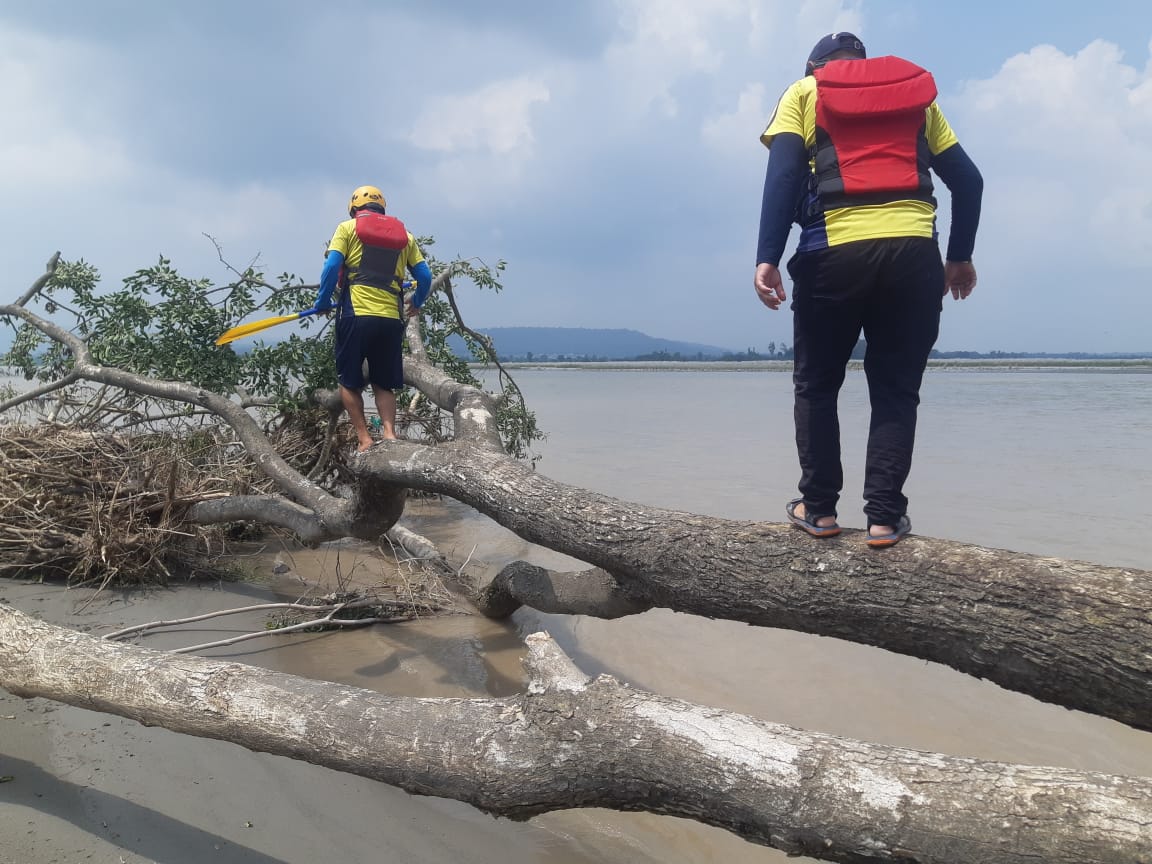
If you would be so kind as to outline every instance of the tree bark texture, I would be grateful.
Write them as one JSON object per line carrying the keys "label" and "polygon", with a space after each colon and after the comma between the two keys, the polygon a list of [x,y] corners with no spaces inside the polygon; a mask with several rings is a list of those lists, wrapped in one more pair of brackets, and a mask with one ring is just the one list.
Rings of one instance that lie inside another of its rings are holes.
{"label": "tree bark texture", "polygon": [[[583,575],[589,587],[583,597],[574,597],[572,573],[550,586],[551,573],[521,571],[490,604],[494,614],[508,614],[519,601],[543,610],[617,617],[623,608],[665,607],[676,611],[836,637],[934,661],[1045,701],[1109,717],[1141,729],[1152,729],[1152,618],[1146,600],[1152,593],[1152,572],[1035,556],[915,536],[887,550],[867,549],[860,532],[849,531],[832,540],[816,540],[784,524],[735,521],[639,505],[559,483],[502,454],[461,442],[434,448],[392,441],[365,457],[362,472],[406,486],[441,493],[470,505],[526,539],[599,567]],[[602,570],[617,586],[607,598]]]}
{"label": "tree bark texture", "polygon": [[1152,862],[1152,780],[954,758],[806,732],[629,688],[606,676],[590,681],[542,634],[529,637],[529,691],[506,699],[404,699],[221,661],[170,654],[109,642],[48,624],[0,604],[0,686],[19,696],[45,698],[365,776],[418,794],[460,799],[492,814],[521,819],[559,808],[603,807],[685,817],[723,828],[753,842],[830,861],[983,864]]}

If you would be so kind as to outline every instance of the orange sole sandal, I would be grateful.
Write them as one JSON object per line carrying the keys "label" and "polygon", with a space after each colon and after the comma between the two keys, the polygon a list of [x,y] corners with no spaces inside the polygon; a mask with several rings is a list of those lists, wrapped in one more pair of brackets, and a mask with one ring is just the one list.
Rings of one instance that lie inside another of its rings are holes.
{"label": "orange sole sandal", "polygon": [[899,542],[903,537],[910,533],[911,529],[911,523],[909,517],[905,514],[899,519],[894,531],[887,534],[873,536],[869,535],[867,539],[867,545],[872,548],[884,548],[892,546]]}
{"label": "orange sole sandal", "polygon": [[813,519],[806,512],[804,516],[797,515],[796,510],[797,506],[803,503],[803,499],[794,499],[785,507],[790,522],[813,537],[820,538],[827,538],[839,535],[843,529],[837,524],[826,526],[818,526],[815,520],[824,517],[818,516]]}

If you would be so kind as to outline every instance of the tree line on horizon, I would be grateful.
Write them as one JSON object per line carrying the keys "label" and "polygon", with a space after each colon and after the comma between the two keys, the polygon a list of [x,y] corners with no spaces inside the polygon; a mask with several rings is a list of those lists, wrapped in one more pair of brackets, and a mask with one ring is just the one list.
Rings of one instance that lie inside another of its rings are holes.
{"label": "tree line on horizon", "polygon": [[[570,353],[550,354],[529,351],[505,354],[496,349],[499,360],[509,362],[686,362],[719,363],[792,360],[794,356],[792,347],[784,343],[770,342],[764,352],[751,347],[742,352],[727,352],[720,354],[711,354],[700,351],[692,352],[661,350],[628,356],[610,356],[591,353],[580,354]],[[996,350],[985,352],[966,350],[945,350],[933,349],[929,359],[944,360],[956,359],[979,360],[1045,359],[1058,360],[1131,360],[1152,359],[1152,352],[1032,352]],[[861,338],[851,353],[850,360],[864,360],[867,343]]]}

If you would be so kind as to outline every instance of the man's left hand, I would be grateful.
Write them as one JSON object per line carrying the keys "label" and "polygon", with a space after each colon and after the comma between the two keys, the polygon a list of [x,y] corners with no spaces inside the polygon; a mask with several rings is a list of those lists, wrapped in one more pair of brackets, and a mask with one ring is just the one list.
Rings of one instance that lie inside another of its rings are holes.
{"label": "man's left hand", "polygon": [[759,298],[764,305],[773,310],[777,309],[787,298],[779,269],[774,265],[767,263],[762,263],[757,265],[754,282],[754,286]]}
{"label": "man's left hand", "polygon": [[974,265],[969,261],[964,262],[949,261],[945,262],[945,294],[951,292],[955,300],[964,300],[972,293],[977,281],[977,275]]}

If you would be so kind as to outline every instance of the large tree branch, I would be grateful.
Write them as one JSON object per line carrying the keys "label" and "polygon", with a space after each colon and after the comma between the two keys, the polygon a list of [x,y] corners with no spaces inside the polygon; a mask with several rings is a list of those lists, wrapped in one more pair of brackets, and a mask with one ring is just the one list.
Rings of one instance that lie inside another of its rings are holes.
{"label": "large tree branch", "polygon": [[947,757],[802,731],[631,689],[606,676],[590,682],[544,636],[529,637],[529,693],[505,699],[403,699],[225,662],[119,645],[50,625],[0,604],[0,686],[21,697],[40,696],[201,737],[219,739],[378,780],[416,794],[455,798],[493,814],[519,818],[572,807],[606,807],[685,817],[723,828],[758,844],[839,862],[895,861],[970,864],[1132,862],[1152,859],[1152,784],[1149,780]]}
{"label": "large tree branch", "polygon": [[[429,362],[421,335],[419,317],[408,320],[407,333],[410,355],[404,366],[405,383],[417,389],[435,405],[453,415],[454,425],[453,439],[457,441],[470,441],[497,452],[505,452],[496,421],[497,396],[457,381]],[[444,271],[433,282],[433,289],[449,285],[449,271]]]}
{"label": "large tree branch", "polygon": [[606,619],[614,619],[644,612],[655,605],[647,597],[629,592],[610,574],[599,568],[576,572],[554,572],[519,560],[506,565],[487,585],[475,587],[472,599],[483,613],[494,618],[508,617],[522,605],[550,614],[584,615]]}
{"label": "large tree branch", "polygon": [[204,525],[246,521],[276,526],[290,531],[304,543],[315,544],[347,536],[347,526],[330,525],[318,518],[314,512],[291,501],[274,496],[233,495],[226,498],[197,502],[185,511],[184,518],[193,524]]}
{"label": "large tree branch", "polygon": [[867,550],[856,531],[821,542],[779,523],[740,522],[638,505],[553,481],[520,462],[484,447],[456,443],[432,447],[392,441],[364,457],[360,470],[379,479],[450,496],[479,510],[524,538],[607,570],[632,600],[695,614],[848,639],[937,662],[1047,701],[1109,717],[1142,729],[1152,729],[1152,618],[1145,613],[1147,596],[1152,596],[1152,573],[1035,556],[913,536],[888,551]]}
{"label": "large tree branch", "polygon": [[488,336],[468,327],[459,308],[449,276],[452,271],[450,267],[442,275],[444,279],[440,288],[447,299],[459,330],[470,337],[483,348],[487,361],[498,370],[499,379],[502,386],[510,386],[522,406],[526,402],[519,387],[503,366],[494,347],[492,339]]}

